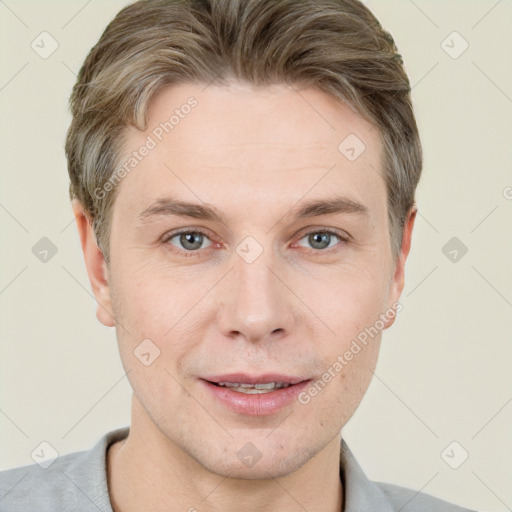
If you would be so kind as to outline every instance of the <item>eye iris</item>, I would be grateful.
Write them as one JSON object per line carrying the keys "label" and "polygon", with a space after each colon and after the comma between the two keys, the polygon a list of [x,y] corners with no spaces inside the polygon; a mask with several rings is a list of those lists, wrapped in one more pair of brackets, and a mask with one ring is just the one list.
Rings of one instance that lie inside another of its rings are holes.
{"label": "eye iris", "polygon": [[308,235],[309,240],[308,240],[312,247],[316,249],[321,249],[325,248],[329,246],[331,234],[329,233],[316,233]]}
{"label": "eye iris", "polygon": [[200,248],[202,244],[202,239],[203,235],[199,233],[185,233],[180,235],[180,242],[183,247],[190,250],[196,250]]}

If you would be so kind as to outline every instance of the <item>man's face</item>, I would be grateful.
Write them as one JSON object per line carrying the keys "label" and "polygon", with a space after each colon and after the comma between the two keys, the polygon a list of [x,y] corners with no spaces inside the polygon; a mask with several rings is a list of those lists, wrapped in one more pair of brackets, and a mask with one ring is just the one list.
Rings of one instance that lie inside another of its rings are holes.
{"label": "man's face", "polygon": [[[372,327],[399,297],[402,286],[391,251],[385,185],[381,175],[381,144],[377,129],[350,110],[314,88],[300,91],[284,86],[255,89],[237,84],[229,87],[182,84],[163,89],[151,102],[146,133],[130,130],[125,143],[126,155],[146,144],[148,135],[158,144],[121,180],[113,209],[108,292],[112,302],[102,304],[113,313],[122,361],[134,392],[134,418],[146,431],[214,473],[245,478],[264,478],[291,473],[330,444],[338,444],[340,430],[357,408],[369,384],[378,357],[380,331],[341,370],[332,368],[364,329]],[[158,142],[155,129],[193,96],[197,102]],[[271,390],[223,386],[219,382],[262,384],[271,381],[289,387]],[[220,218],[204,216],[200,208],[186,212],[169,206],[179,201],[214,210]],[[297,215],[308,203],[341,200],[336,209],[308,209]],[[315,393],[307,393],[312,384],[330,371],[331,379]]]}

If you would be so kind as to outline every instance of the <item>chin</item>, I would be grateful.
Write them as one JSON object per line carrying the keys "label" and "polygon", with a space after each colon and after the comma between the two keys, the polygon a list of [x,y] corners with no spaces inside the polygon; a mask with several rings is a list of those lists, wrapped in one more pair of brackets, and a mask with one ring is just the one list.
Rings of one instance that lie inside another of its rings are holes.
{"label": "chin", "polygon": [[244,442],[232,442],[241,448],[233,450],[233,446],[216,447],[208,453],[189,453],[202,466],[210,472],[225,477],[245,480],[261,480],[286,476],[298,470],[318,452],[303,447],[289,445],[284,447],[281,443],[274,445],[272,443],[255,440]]}
{"label": "chin", "polygon": [[283,461],[273,460],[265,460],[262,458],[251,467],[246,466],[242,463],[235,463],[227,464],[216,461],[209,461],[203,465],[210,472],[223,477],[228,477],[232,479],[249,480],[265,480],[282,477],[286,476],[298,470],[302,465],[302,463],[288,464]]}

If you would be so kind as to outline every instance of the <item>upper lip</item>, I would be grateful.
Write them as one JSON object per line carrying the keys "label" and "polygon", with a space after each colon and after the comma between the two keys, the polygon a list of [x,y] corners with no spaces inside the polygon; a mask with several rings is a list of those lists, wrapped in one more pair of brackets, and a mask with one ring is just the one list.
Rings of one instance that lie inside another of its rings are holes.
{"label": "upper lip", "polygon": [[216,375],[212,376],[202,377],[204,380],[215,383],[225,382],[245,384],[265,384],[274,382],[279,383],[286,383],[291,385],[296,384],[309,379],[307,378],[282,374],[272,373],[257,375],[252,375],[244,373],[229,373],[231,374]]}

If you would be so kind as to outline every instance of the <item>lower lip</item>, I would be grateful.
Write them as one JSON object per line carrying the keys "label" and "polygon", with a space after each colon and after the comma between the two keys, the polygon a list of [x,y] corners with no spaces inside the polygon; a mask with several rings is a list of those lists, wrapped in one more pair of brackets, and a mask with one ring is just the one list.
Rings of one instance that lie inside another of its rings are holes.
{"label": "lower lip", "polygon": [[235,412],[251,416],[262,416],[274,414],[293,402],[301,391],[307,386],[309,381],[305,381],[266,393],[250,394],[234,391],[225,387],[218,386],[213,384],[208,381],[202,380],[203,383],[212,395],[225,406]]}

